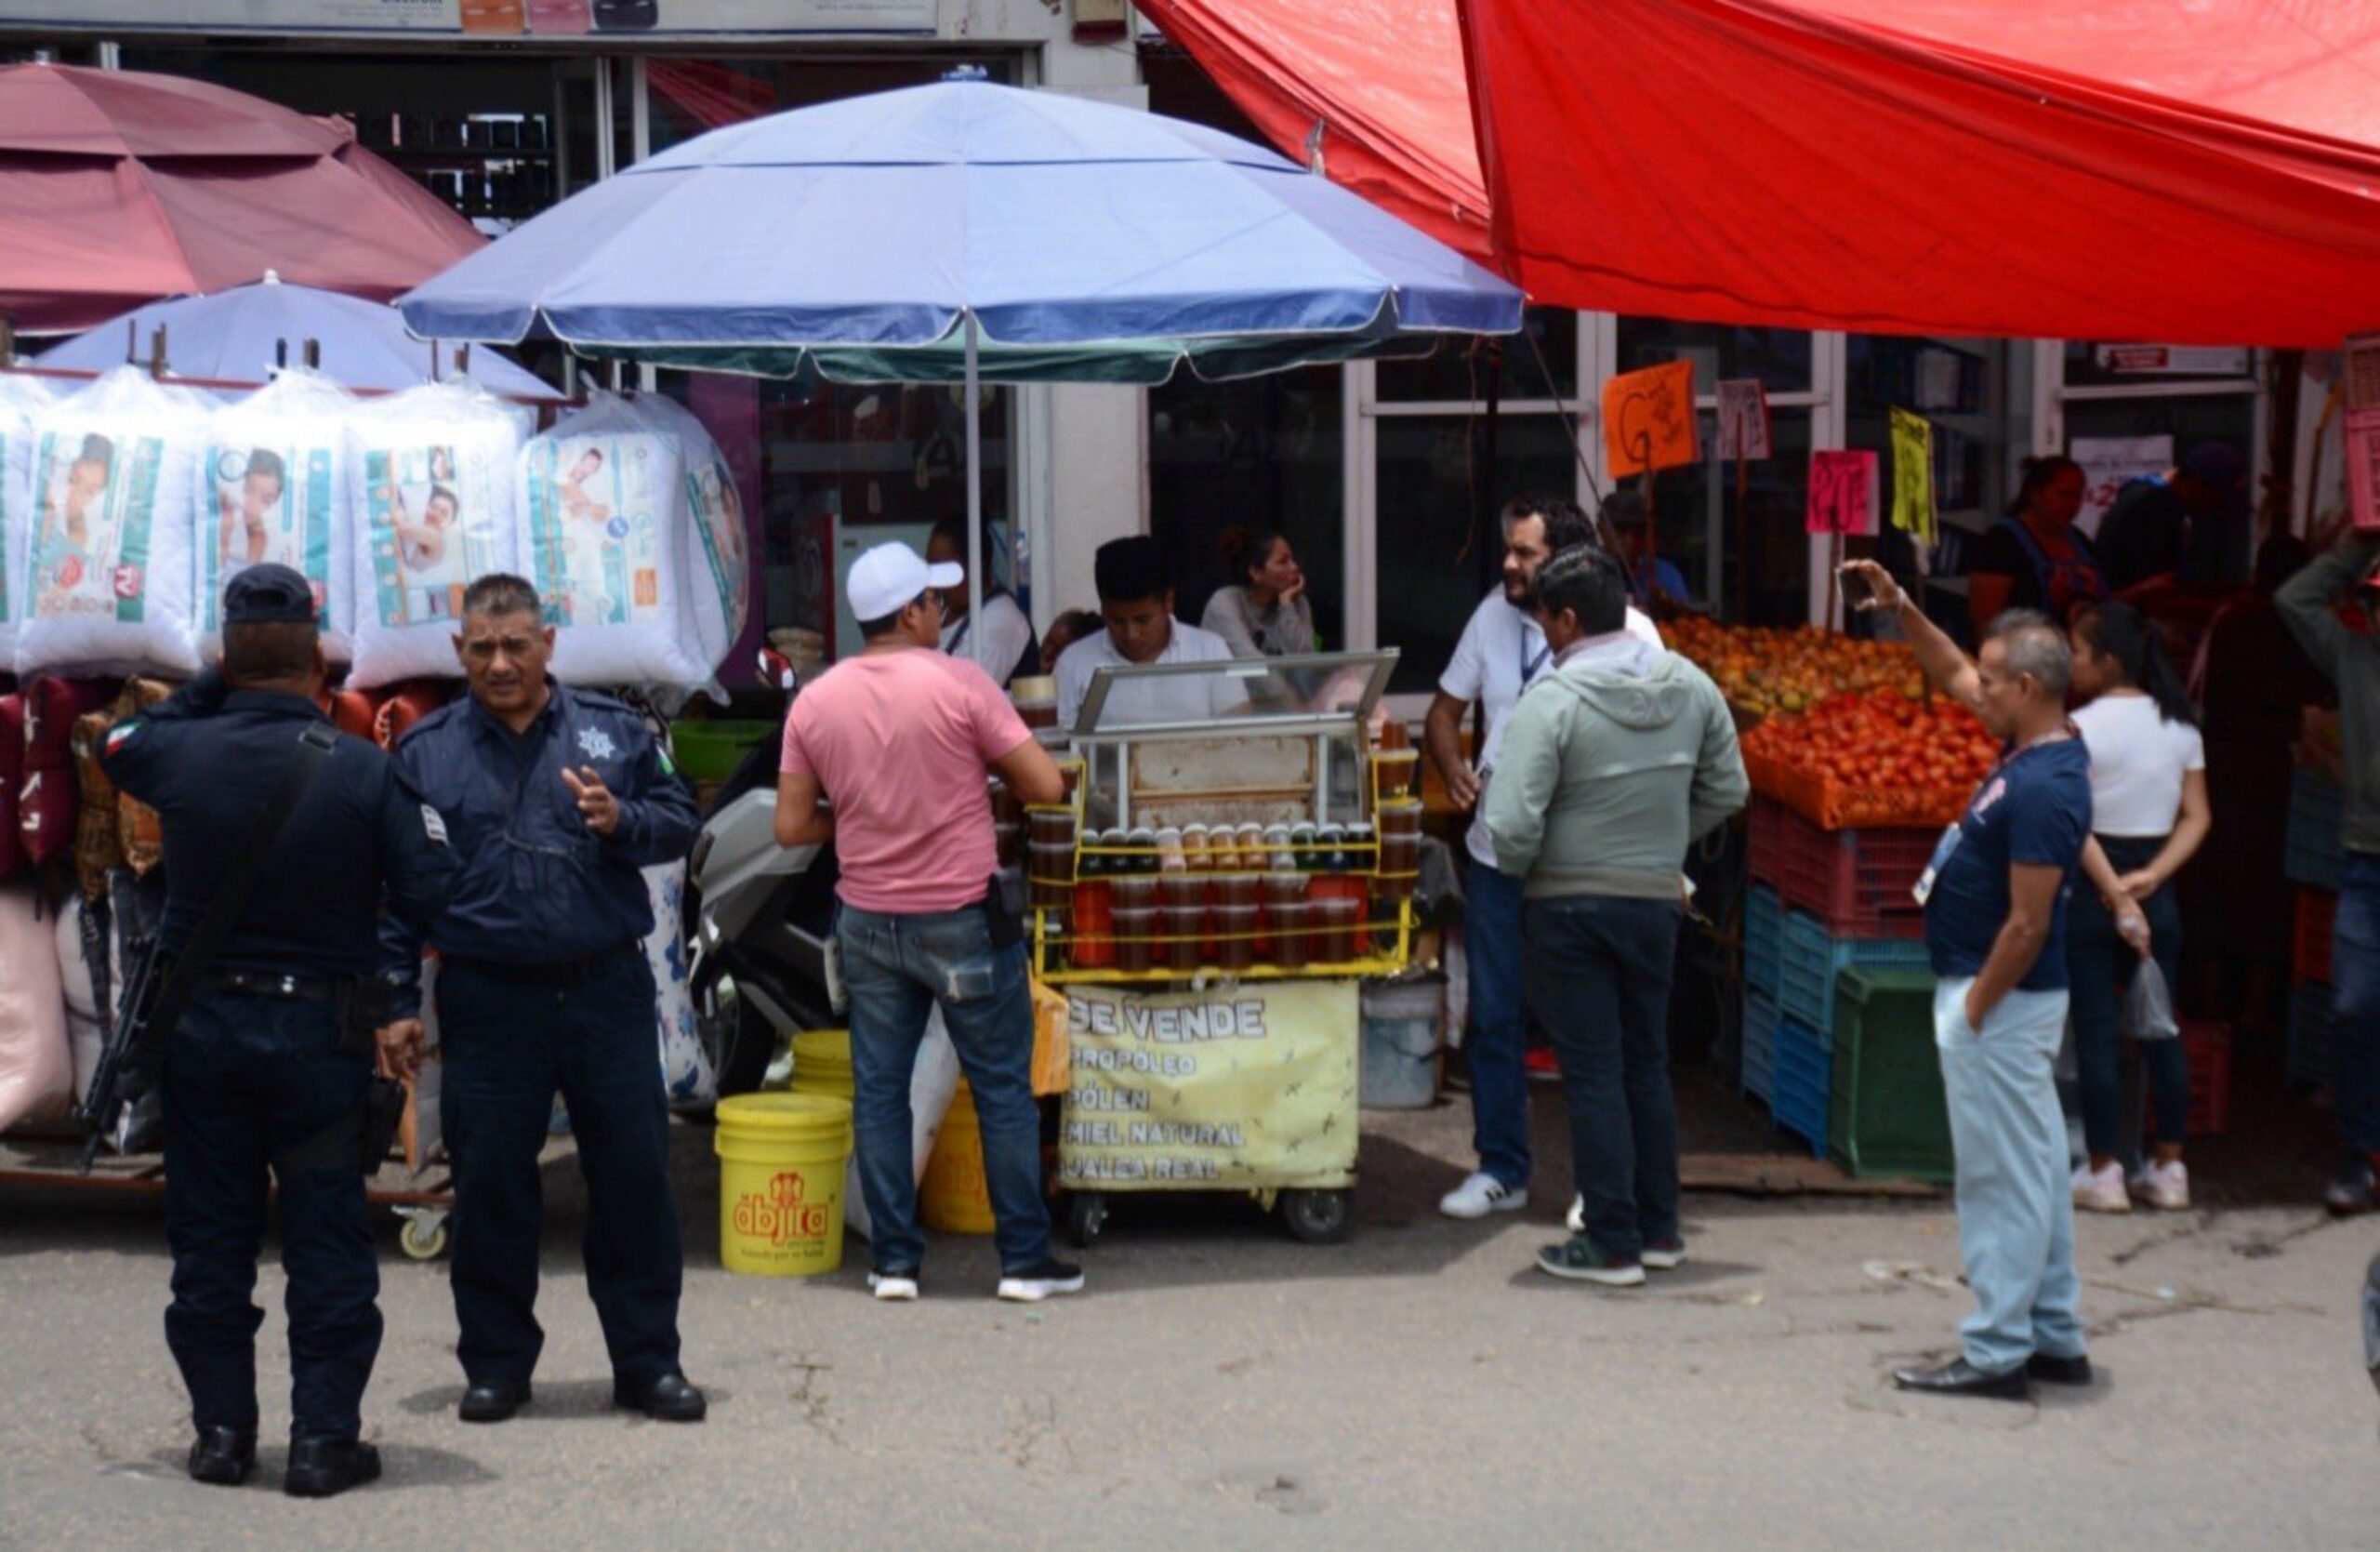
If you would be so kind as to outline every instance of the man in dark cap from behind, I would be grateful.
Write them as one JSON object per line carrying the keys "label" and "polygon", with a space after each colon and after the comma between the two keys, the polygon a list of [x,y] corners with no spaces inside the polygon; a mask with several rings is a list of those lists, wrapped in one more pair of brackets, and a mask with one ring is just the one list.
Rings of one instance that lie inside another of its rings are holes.
{"label": "man in dark cap from behind", "polygon": [[[223,659],[162,705],[109,731],[100,762],[115,786],[160,813],[168,883],[160,939],[168,961],[188,952],[244,856],[259,856],[250,886],[164,1042],[166,1207],[174,1269],[165,1335],[190,1394],[197,1436],[186,1463],[193,1480],[236,1486],[253,1471],[258,1425],[253,1293],[271,1188],[277,1187],[292,1376],[288,1494],[326,1497],[379,1476],[378,1453],[361,1439],[360,1404],[381,1339],[377,1258],[364,1181],[378,1163],[368,1139],[379,912],[425,923],[444,900],[456,869],[435,814],[377,746],[336,733],[318,704],[325,675],[311,587],[292,568],[267,564],[243,570],[224,589]],[[270,811],[278,820],[269,845],[256,841]]]}
{"label": "man in dark cap from behind", "polygon": [[2094,544],[2110,591],[2117,594],[2158,577],[2210,581],[2245,578],[2245,546],[2230,542],[2247,476],[2246,459],[2236,446],[2211,441],[2194,445],[2164,477],[2136,479],[2123,487],[2101,523]]}

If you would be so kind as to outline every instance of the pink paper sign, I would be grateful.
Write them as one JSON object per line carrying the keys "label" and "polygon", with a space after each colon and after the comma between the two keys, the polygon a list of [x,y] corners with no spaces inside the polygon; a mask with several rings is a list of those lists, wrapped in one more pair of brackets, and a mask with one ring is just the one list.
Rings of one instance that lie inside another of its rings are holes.
{"label": "pink paper sign", "polygon": [[1811,455],[1805,531],[1817,535],[1872,536],[1876,531],[1878,498],[1878,458],[1870,450],[1820,450]]}

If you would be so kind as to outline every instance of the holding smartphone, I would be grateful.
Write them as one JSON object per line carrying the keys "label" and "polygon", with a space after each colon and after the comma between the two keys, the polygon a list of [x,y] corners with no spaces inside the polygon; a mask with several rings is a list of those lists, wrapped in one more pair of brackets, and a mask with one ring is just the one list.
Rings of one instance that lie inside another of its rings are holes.
{"label": "holding smartphone", "polygon": [[1838,577],[1844,606],[1855,611],[1868,611],[1876,608],[1881,602],[1881,597],[1872,580],[1864,569],[1854,564],[1838,567]]}

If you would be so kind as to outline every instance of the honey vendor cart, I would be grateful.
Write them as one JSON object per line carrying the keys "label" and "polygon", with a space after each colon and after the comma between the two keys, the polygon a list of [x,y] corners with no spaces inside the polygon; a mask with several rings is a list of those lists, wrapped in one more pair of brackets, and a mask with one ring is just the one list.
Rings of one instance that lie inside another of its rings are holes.
{"label": "honey vendor cart", "polygon": [[1105,667],[1096,672],[1071,730],[1069,801],[1023,814],[1036,979],[1065,995],[1070,1078],[1064,1096],[1058,1168],[1076,1244],[1096,1242],[1115,1192],[1242,1191],[1279,1213],[1291,1234],[1309,1242],[1335,1242],[1348,1232],[1356,1169],[1360,982],[1404,970],[1411,953],[1421,811],[1412,793],[1416,751],[1373,748],[1369,727],[1397,656],[1390,651],[1236,661]]}

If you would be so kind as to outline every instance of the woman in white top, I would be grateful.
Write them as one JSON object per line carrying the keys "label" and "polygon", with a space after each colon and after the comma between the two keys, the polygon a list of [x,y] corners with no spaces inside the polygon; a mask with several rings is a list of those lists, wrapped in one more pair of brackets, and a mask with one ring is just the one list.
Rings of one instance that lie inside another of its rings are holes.
{"label": "woman in white top", "polygon": [[1210,596],[1200,623],[1203,629],[1223,638],[1235,657],[1245,659],[1312,654],[1316,648],[1311,604],[1305,597],[1305,579],[1286,536],[1268,530],[1234,529],[1224,537],[1224,554],[1232,581]]}
{"label": "woman in white top", "polygon": [[[2115,919],[2135,907],[2149,921],[2151,953],[2171,991],[2176,986],[2182,925],[2171,881],[2202,843],[2211,823],[2202,738],[2186,690],[2152,626],[2135,605],[2119,601],[2087,607],[2071,624],[2074,691],[2088,702],[2072,714],[2090,753],[2096,851],[2085,862],[2094,888],[2076,891],[2069,909],[2068,946],[2071,1010],[2080,1067],[2088,1161],[2075,1172],[2074,1204],[2088,1211],[2127,1212],[2131,1206],[2121,1149],[2124,1091],[2120,1064],[2121,1008],[2141,958],[2120,939]],[[2178,1038],[2140,1042],[2154,1097],[2153,1161],[2133,1179],[2147,1201],[2162,1209],[2185,1209],[2189,1200],[2183,1150],[2189,1100],[2188,1072]]]}

